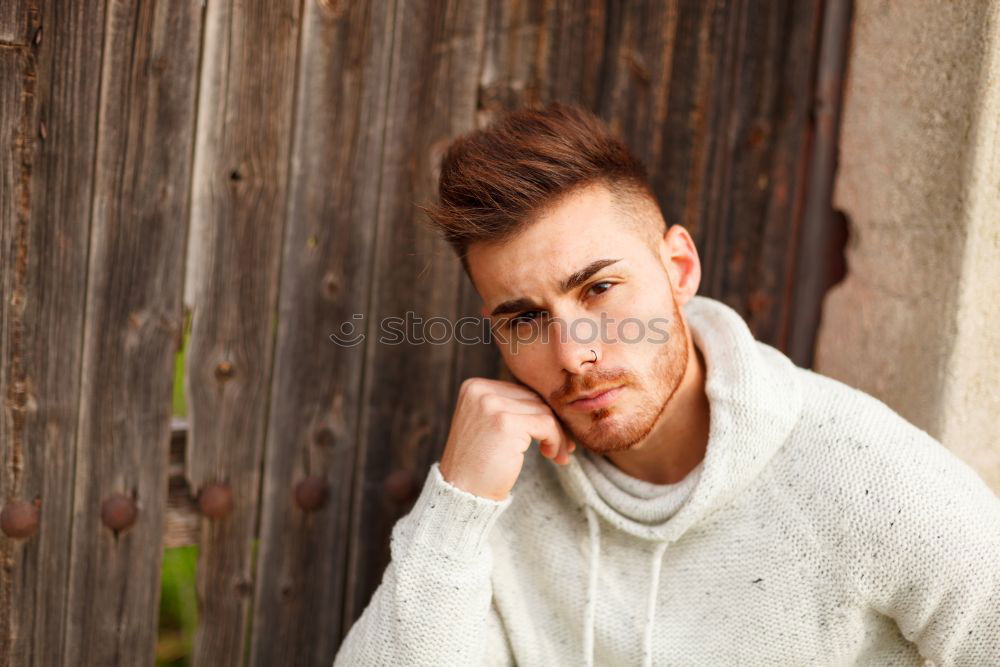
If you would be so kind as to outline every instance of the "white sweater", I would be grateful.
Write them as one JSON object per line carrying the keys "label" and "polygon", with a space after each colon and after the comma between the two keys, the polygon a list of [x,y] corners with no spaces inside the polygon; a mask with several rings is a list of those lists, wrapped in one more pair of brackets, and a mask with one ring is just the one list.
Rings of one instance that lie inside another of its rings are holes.
{"label": "white sweater", "polygon": [[434,462],[418,500],[392,530],[391,559],[379,588],[341,646],[333,665],[512,665],[550,667],[565,665],[920,665],[925,657],[938,665],[1000,665],[1000,501],[973,470],[929,436],[871,396],[797,366],[776,349],[754,339],[742,318],[722,302],[699,296],[683,307],[695,342],[706,358],[706,390],[710,403],[710,432],[705,460],[677,485],[652,485],[630,477],[580,447],[565,467],[541,456],[533,443],[514,489],[503,502],[475,496],[445,482]]}

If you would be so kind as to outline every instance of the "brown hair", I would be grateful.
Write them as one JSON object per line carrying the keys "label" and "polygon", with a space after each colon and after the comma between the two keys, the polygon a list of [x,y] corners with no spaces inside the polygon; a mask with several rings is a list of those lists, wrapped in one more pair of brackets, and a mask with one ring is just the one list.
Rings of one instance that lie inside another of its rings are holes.
{"label": "brown hair", "polygon": [[616,208],[629,220],[648,233],[652,219],[662,235],[664,223],[644,165],[600,118],[581,108],[554,102],[542,108],[529,107],[506,113],[486,127],[456,138],[449,146],[441,164],[438,203],[430,206],[418,206],[442,232],[468,272],[466,255],[469,245],[476,242],[498,242],[510,238],[573,190],[597,183],[605,185],[612,193]]}

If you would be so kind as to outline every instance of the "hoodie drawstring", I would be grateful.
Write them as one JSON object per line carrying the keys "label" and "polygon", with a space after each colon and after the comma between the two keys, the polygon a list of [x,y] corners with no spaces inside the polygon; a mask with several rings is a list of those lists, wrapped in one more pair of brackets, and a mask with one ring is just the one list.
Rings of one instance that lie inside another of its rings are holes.
{"label": "hoodie drawstring", "polygon": [[650,578],[649,594],[647,605],[643,645],[643,667],[649,667],[652,663],[652,632],[654,624],[655,608],[659,585],[663,554],[667,546],[667,541],[658,542],[653,551],[652,560],[652,570]]}
{"label": "hoodie drawstring", "polygon": [[[585,513],[587,518],[590,543],[588,580],[588,588],[584,618],[583,635],[585,663],[588,667],[594,667],[594,634],[597,582],[600,546],[600,528],[596,514],[590,505],[585,505]],[[664,552],[668,543],[664,541],[657,544],[652,555],[649,595],[647,602],[643,643],[643,667],[649,667],[652,663],[652,633],[654,622],[655,609]]]}
{"label": "hoodie drawstring", "polygon": [[588,582],[588,590],[584,618],[583,636],[584,644],[584,653],[587,667],[593,667],[594,661],[594,630],[595,600],[597,589],[598,560],[600,545],[600,533],[599,524],[595,513],[591,505],[585,505],[585,511],[587,518],[590,543]]}

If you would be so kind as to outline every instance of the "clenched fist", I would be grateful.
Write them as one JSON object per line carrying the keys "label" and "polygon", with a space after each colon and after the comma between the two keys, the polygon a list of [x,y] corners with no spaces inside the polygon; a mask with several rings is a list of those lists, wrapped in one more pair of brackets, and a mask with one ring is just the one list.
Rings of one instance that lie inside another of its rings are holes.
{"label": "clenched fist", "polygon": [[549,406],[535,393],[526,387],[505,381],[482,378],[468,378],[461,386],[447,441],[439,467],[442,477],[451,484],[472,494],[497,500],[505,499],[516,482],[524,461],[524,454],[533,440],[539,440],[542,454],[560,464],[566,464],[577,445],[567,434]]}

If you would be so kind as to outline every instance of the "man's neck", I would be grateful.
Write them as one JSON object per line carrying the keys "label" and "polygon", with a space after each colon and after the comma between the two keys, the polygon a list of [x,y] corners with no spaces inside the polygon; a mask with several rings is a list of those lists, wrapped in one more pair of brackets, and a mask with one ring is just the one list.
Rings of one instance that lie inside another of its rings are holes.
{"label": "man's neck", "polygon": [[706,365],[702,354],[695,344],[688,330],[688,364],[680,384],[661,414],[659,420],[645,440],[638,448],[605,454],[606,458],[629,476],[655,484],[667,484],[679,482],[703,460],[707,448],[710,419],[710,406],[705,390]]}

